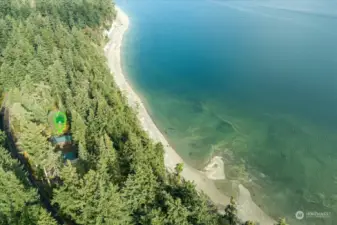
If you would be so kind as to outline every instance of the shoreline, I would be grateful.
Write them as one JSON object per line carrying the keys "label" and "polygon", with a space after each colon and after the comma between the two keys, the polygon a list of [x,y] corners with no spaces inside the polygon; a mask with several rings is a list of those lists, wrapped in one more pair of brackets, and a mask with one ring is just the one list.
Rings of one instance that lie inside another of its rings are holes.
{"label": "shoreline", "polygon": [[[184,162],[182,158],[178,154],[171,146],[153,121],[146,109],[141,99],[127,81],[121,67],[121,48],[125,32],[128,30],[129,24],[129,18],[120,8],[115,6],[117,14],[116,18],[108,32],[109,41],[104,48],[104,52],[107,59],[108,65],[113,76],[116,84],[120,89],[127,99],[128,103],[132,108],[137,109],[137,116],[143,129],[147,132],[150,138],[155,142],[161,142],[164,147],[164,162],[167,170],[173,172],[177,163],[184,163],[184,168],[181,175],[186,180],[194,182],[198,191],[204,192],[218,208],[224,208],[228,203],[229,205],[230,198],[219,191],[212,180],[207,177],[205,173],[193,168]],[[237,188],[239,193],[237,199],[238,217],[244,221],[249,220],[258,222],[262,225],[272,225],[276,222],[260,209],[253,201],[248,190],[243,185],[238,184]]]}

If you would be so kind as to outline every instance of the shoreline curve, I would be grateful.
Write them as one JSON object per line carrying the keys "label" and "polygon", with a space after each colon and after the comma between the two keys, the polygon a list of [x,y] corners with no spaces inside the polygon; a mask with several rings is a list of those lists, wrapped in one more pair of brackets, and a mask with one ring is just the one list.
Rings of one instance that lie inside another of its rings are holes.
{"label": "shoreline curve", "polygon": [[[121,48],[124,35],[128,29],[130,24],[129,19],[126,13],[122,11],[119,7],[115,6],[117,14],[115,19],[110,29],[107,34],[109,38],[108,43],[104,46],[104,51],[110,71],[114,78],[115,82],[127,99],[128,103],[132,108],[137,109],[137,116],[143,129],[147,132],[149,136],[153,141],[162,143],[164,147],[164,162],[167,170],[173,173],[176,164],[181,163],[185,164],[181,175],[184,179],[195,183],[197,190],[203,192],[211,199],[214,204],[220,208],[224,208],[230,202],[230,198],[219,191],[212,180],[207,177],[204,173],[186,164],[178,154],[170,145],[164,136],[153,121],[140,98],[127,81],[125,75],[123,74],[121,60]],[[241,184],[238,187],[239,193],[237,201],[238,213],[239,218],[245,221],[248,220],[259,222],[260,225],[272,225],[276,222],[260,209],[253,201],[248,190]]]}

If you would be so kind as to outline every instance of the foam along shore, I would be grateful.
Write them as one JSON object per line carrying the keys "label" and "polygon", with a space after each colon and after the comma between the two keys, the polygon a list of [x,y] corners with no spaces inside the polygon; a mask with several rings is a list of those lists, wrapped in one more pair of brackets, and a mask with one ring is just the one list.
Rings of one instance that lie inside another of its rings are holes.
{"label": "foam along shore", "polygon": [[[115,82],[127,98],[129,105],[134,108],[137,108],[137,116],[143,128],[155,142],[162,142],[165,151],[164,158],[166,168],[170,171],[174,171],[176,164],[180,163],[184,163],[184,167],[182,175],[186,180],[193,181],[199,191],[203,191],[217,206],[226,206],[229,202],[229,197],[221,193],[217,188],[212,180],[208,178],[206,174],[187,165],[171,146],[157,127],[149,115],[140,98],[133,90],[127,81],[122,71],[121,64],[121,46],[124,34],[129,26],[129,21],[128,17],[120,8],[116,7],[117,12],[117,16],[115,20],[107,34],[109,36],[109,40],[104,49],[108,64],[115,81]],[[261,210],[252,200],[248,190],[241,185],[239,185],[238,204],[238,216],[243,220],[259,221],[261,225],[271,225],[275,222]]]}
{"label": "foam along shore", "polygon": [[222,180],[226,179],[225,172],[224,163],[221,156],[214,156],[204,169],[204,173],[209,179],[214,180]]}

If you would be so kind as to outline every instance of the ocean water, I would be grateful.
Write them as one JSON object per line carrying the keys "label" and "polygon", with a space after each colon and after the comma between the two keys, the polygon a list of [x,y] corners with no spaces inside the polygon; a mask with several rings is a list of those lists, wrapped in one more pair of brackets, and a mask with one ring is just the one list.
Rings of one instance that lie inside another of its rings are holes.
{"label": "ocean water", "polygon": [[[283,215],[293,224],[323,225],[328,224],[337,224],[337,43],[337,1],[327,0],[287,1],[261,0],[251,1],[213,0],[116,0],[117,4],[129,15],[131,24],[124,40],[122,53],[123,69],[132,85],[142,97],[149,111],[157,124],[177,151],[188,163],[197,168],[202,168],[212,155],[224,156],[228,181],[216,183],[225,193],[227,184],[231,180],[240,180],[251,192],[254,200],[270,215],[276,218]],[[325,213],[322,219],[317,215],[298,220],[294,216],[298,210],[308,213],[312,212]]]}

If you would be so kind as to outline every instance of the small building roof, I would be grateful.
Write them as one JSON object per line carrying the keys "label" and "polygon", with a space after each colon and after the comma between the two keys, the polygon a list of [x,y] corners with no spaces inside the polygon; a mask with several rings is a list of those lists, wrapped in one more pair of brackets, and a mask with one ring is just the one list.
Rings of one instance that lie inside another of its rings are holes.
{"label": "small building roof", "polygon": [[77,158],[77,157],[75,153],[73,152],[68,152],[63,154],[63,158],[66,160],[70,160],[70,161],[78,159]]}
{"label": "small building roof", "polygon": [[54,144],[58,144],[70,142],[72,141],[72,137],[69,135],[65,135],[61,136],[56,137],[58,136],[56,136],[52,137],[52,140]]}

